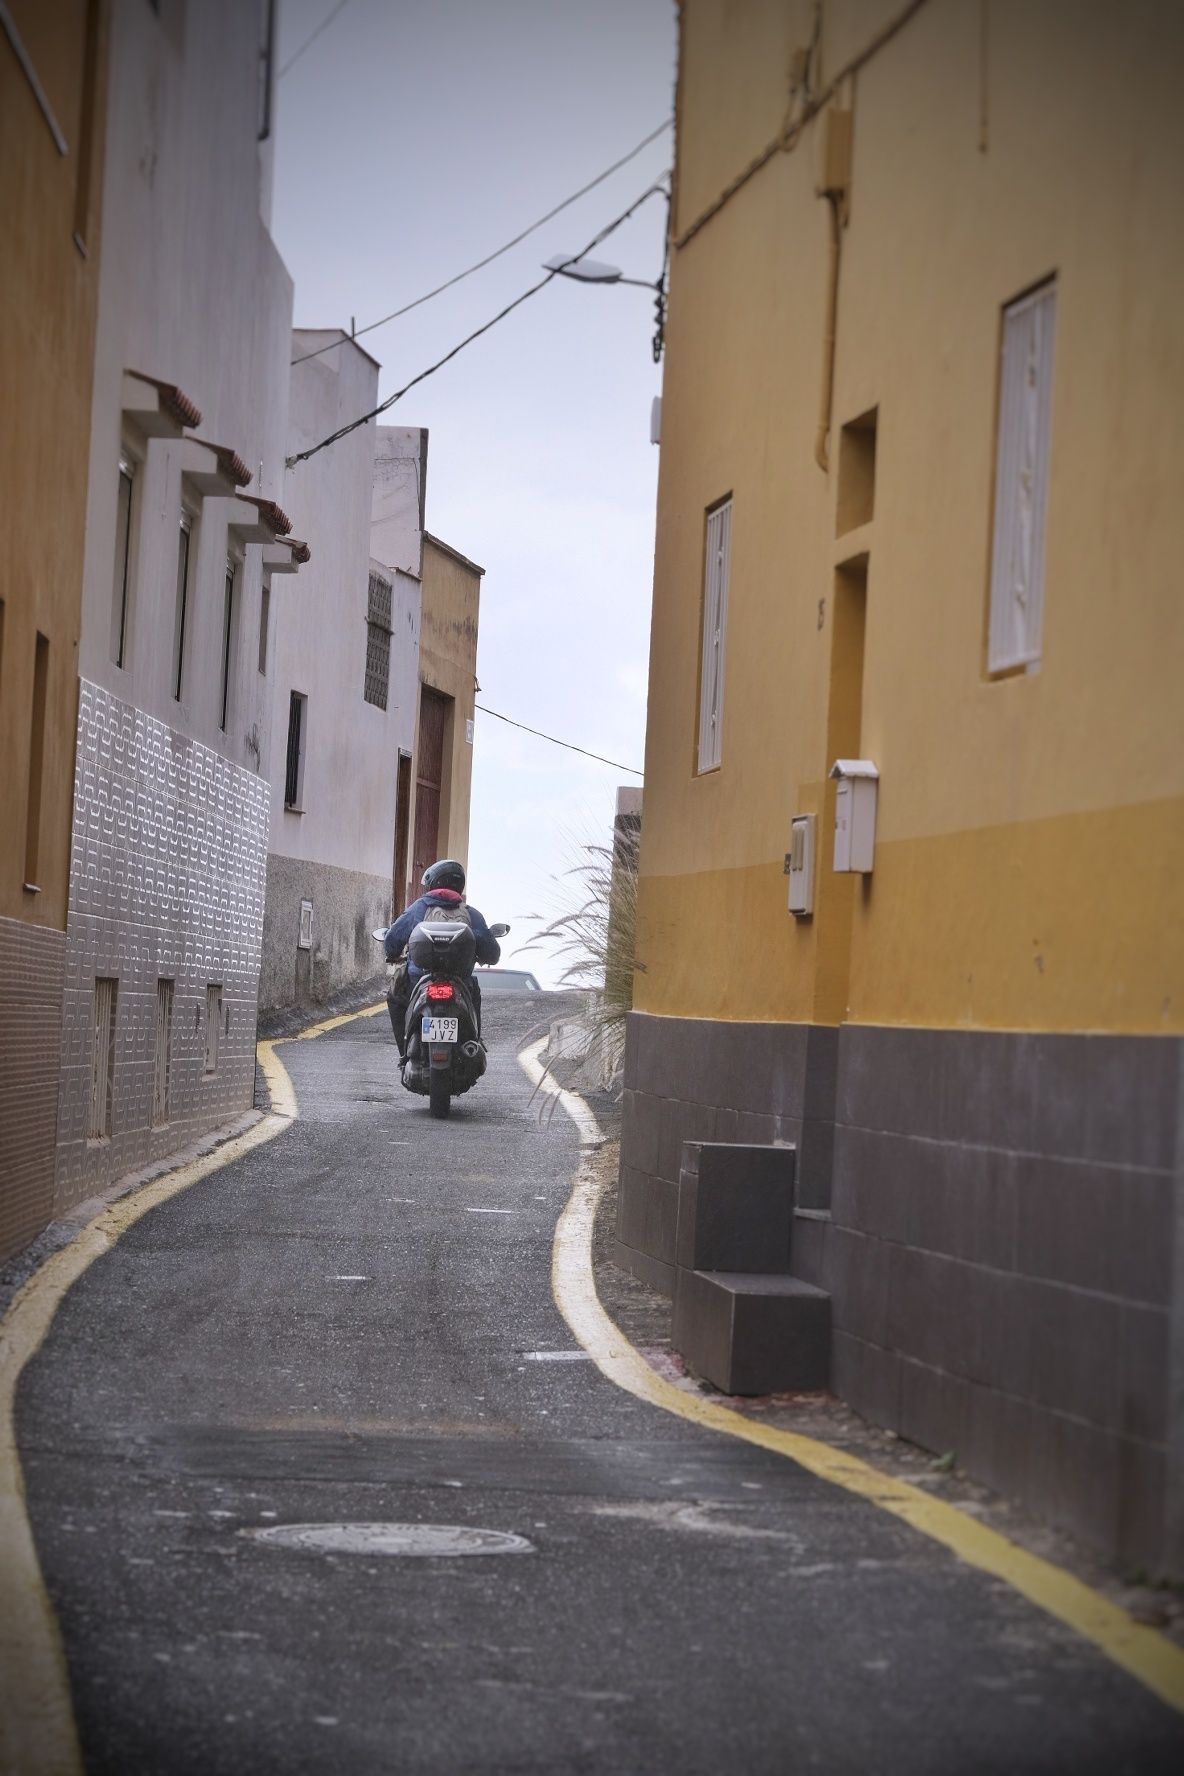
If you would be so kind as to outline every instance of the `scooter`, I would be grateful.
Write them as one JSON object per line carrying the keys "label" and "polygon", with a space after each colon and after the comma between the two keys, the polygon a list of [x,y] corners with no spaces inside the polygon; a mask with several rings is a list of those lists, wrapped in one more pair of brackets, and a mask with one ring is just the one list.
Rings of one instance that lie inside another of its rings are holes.
{"label": "scooter", "polygon": [[[452,1097],[469,1090],[486,1071],[487,1053],[480,1035],[480,1018],[470,985],[476,958],[476,939],[468,922],[435,916],[413,927],[407,946],[407,959],[422,971],[414,983],[405,1019],[405,1050],[400,1077],[405,1089],[428,1097],[431,1116],[444,1119],[449,1115]],[[510,931],[507,923],[490,926],[491,936],[500,939]],[[372,935],[381,942],[386,932],[379,930]]]}

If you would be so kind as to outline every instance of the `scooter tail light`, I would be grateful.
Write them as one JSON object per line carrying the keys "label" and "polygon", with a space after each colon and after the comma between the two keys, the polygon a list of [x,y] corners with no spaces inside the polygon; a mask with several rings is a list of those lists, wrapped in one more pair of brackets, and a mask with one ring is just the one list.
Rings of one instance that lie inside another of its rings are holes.
{"label": "scooter tail light", "polygon": [[448,983],[433,983],[428,984],[426,997],[430,1000],[437,1001],[452,1000],[455,996],[454,987]]}

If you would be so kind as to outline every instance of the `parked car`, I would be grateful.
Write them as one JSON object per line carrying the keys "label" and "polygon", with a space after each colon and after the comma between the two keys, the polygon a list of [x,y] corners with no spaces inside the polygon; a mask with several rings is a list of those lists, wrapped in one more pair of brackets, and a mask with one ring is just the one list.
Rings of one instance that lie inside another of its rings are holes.
{"label": "parked car", "polygon": [[535,976],[527,971],[495,967],[479,967],[475,973],[483,994],[490,991],[508,991],[513,990],[542,991],[540,984]]}

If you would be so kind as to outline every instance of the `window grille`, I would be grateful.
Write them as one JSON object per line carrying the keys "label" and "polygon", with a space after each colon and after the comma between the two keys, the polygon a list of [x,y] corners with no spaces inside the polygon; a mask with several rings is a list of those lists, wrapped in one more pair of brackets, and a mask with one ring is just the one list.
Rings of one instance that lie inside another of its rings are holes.
{"label": "window grille", "polygon": [[392,585],[380,575],[371,571],[369,578],[366,657],[364,695],[366,701],[385,710],[388,704],[388,698],[392,620]]}
{"label": "window grille", "polygon": [[989,623],[988,670],[994,672],[1035,662],[1041,654],[1045,527],[1048,481],[1052,374],[1056,288],[1052,282],[1004,309],[1000,383]]}
{"label": "window grille", "polygon": [[112,1114],[118,981],[114,978],[99,978],[95,980],[94,1005],[94,1040],[92,1060],[92,1086],[88,1132],[88,1139],[107,1139],[112,1131]]}
{"label": "window grille", "polygon": [[290,707],[287,744],[285,789],[285,808],[298,809],[301,805],[304,753],[304,719],[307,697],[293,690],[290,694]]}
{"label": "window grille", "polygon": [[697,766],[700,773],[717,768],[722,760],[722,718],[725,666],[727,610],[730,573],[730,539],[732,502],[730,498],[707,514]]}
{"label": "window grille", "polygon": [[216,1072],[219,1060],[220,1039],[222,1030],[223,988],[221,984],[207,984],[205,1073],[210,1074]]}
{"label": "window grille", "polygon": [[171,1026],[174,986],[173,979],[157,979],[153,1120],[154,1126],[166,1125],[170,1116],[171,1061]]}

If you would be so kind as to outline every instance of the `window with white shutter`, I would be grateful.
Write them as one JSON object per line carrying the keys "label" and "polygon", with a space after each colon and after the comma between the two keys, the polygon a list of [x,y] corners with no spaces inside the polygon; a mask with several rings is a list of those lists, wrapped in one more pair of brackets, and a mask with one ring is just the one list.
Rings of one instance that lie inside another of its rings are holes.
{"label": "window with white shutter", "polygon": [[1003,316],[987,664],[991,673],[1037,662],[1041,652],[1045,542],[1056,287],[1052,282],[1006,307]]}
{"label": "window with white shutter", "polygon": [[732,502],[730,498],[707,513],[697,758],[697,771],[703,773],[718,768],[721,762],[721,747],[728,592],[730,572],[730,538]]}

